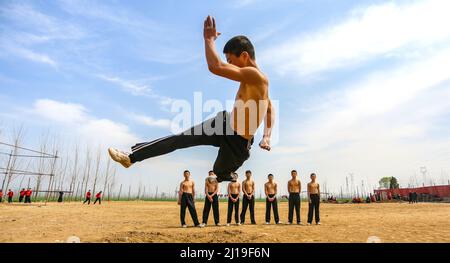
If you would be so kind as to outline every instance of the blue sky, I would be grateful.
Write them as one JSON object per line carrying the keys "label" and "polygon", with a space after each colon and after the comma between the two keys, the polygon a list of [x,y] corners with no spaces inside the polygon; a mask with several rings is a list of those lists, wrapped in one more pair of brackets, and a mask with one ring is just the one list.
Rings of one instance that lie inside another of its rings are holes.
{"label": "blue sky", "polygon": [[[437,183],[450,180],[450,69],[450,18],[446,12],[450,6],[446,0],[400,1],[275,1],[257,0],[234,1],[0,1],[0,115],[1,139],[8,142],[13,127],[23,124],[26,130],[25,145],[37,147],[41,134],[47,131],[65,144],[68,152],[76,141],[96,147],[110,145],[125,149],[137,142],[153,139],[170,133],[170,123],[176,114],[171,111],[171,103],[179,98],[193,102],[194,92],[201,92],[203,100],[214,99],[224,102],[234,98],[238,83],[214,76],[206,68],[202,35],[202,22],[208,14],[215,16],[221,35],[217,41],[219,54],[226,40],[236,35],[247,35],[255,44],[257,63],[269,77],[271,98],[279,102],[279,140],[269,154],[254,146],[251,158],[238,172],[253,169],[258,185],[262,186],[267,174],[273,172],[284,190],[291,169],[300,170],[300,180],[306,181],[310,172],[317,172],[320,181],[332,191],[339,191],[349,173],[354,173],[355,184],[365,181],[366,186],[374,186],[381,176],[396,176],[404,186],[417,181],[422,184],[419,166],[427,166],[429,178],[434,178]],[[130,170],[119,169],[119,183],[136,185],[140,183],[171,192],[180,180],[182,170],[190,169],[195,180],[201,182],[214,161],[217,149],[205,147],[180,151],[142,163]]]}

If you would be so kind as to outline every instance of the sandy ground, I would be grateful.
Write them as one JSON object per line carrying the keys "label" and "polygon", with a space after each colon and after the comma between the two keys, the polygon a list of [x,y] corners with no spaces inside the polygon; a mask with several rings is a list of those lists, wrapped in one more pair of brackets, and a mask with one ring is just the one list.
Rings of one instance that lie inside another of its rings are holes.
{"label": "sandy ground", "polygon": [[[369,236],[377,236],[384,242],[450,242],[450,204],[428,203],[411,204],[405,203],[365,204],[321,204],[321,225],[306,226],[290,225],[264,225],[265,203],[256,202],[256,218],[258,225],[227,226],[213,227],[212,210],[209,220],[210,225],[202,229],[193,227],[182,229],[179,224],[179,206],[174,202],[128,201],[130,202],[104,202],[101,206],[85,205],[78,203],[50,203],[45,206],[37,204],[28,205],[20,204],[0,204],[0,242],[62,242],[72,235],[78,236],[82,242],[276,242],[366,242]],[[287,201],[279,204],[280,218],[283,222],[287,222]],[[226,224],[226,203],[220,203],[221,224]],[[302,221],[306,223],[307,203],[302,203],[301,215]],[[196,202],[197,212],[201,217],[203,206],[203,202]],[[187,211],[187,223],[192,226],[192,221]]]}

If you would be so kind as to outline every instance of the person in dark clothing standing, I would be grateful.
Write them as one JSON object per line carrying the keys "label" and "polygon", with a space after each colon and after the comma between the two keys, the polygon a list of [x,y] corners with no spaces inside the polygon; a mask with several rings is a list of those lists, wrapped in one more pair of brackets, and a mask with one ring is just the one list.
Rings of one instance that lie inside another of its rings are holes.
{"label": "person in dark clothing standing", "polygon": [[101,191],[97,193],[96,196],[96,201],[95,199],[94,204],[96,204],[98,200],[100,206],[101,204],[101,199],[102,191]]}
{"label": "person in dark clothing standing", "polygon": [[233,207],[234,209],[235,217],[235,221],[237,225],[241,225],[239,219],[239,201],[241,189],[241,185],[238,181],[237,183],[238,174],[236,172],[234,175],[234,179],[229,183],[228,188],[228,205],[227,222],[227,226],[231,226],[230,225],[232,219]]}
{"label": "person in dark clothing standing", "polygon": [[64,192],[60,191],[59,194],[59,196],[57,202],[60,202],[60,204],[63,200],[63,196]]}
{"label": "person in dark clothing standing", "polygon": [[0,204],[2,202],[3,194],[3,192],[0,188]]}
{"label": "person in dark clothing standing", "polygon": [[21,203],[24,199],[24,198],[26,191],[23,187],[19,194],[19,203]]}
{"label": "person in dark clothing standing", "polygon": [[197,213],[195,207],[195,203],[194,199],[195,193],[195,185],[194,181],[190,180],[190,173],[187,169],[184,173],[184,181],[181,182],[180,186],[178,202],[180,206],[180,218],[182,227],[185,228],[187,227],[185,220],[186,208],[188,208],[194,223],[195,227],[203,227],[203,225],[199,223]]}
{"label": "person in dark clothing standing", "polygon": [[83,203],[84,205],[87,201],[89,206],[90,205],[91,199],[91,190],[90,190],[86,193],[85,200]]}
{"label": "person in dark clothing standing", "polygon": [[204,226],[207,224],[210,211],[212,205],[213,209],[214,221],[216,226],[220,226],[219,209],[219,202],[218,198],[219,184],[215,175],[213,171],[209,171],[208,177],[206,178],[205,183],[205,201],[203,213],[203,218],[202,225]]}
{"label": "person in dark clothing standing", "polygon": [[320,225],[319,205],[320,203],[320,187],[318,183],[316,183],[316,175],[317,174],[313,173],[310,175],[311,181],[308,185],[308,198],[309,202],[308,221],[308,225],[311,225],[313,218],[313,211],[315,214],[315,221],[317,225]]}
{"label": "person in dark clothing standing", "polygon": [[255,188],[255,184],[252,178],[251,179],[252,174],[250,170],[247,171],[246,172],[246,179],[243,181],[242,186],[243,195],[242,204],[242,209],[240,217],[241,224],[245,224],[245,218],[247,207],[249,207],[250,213],[251,224],[256,225],[254,208],[255,204],[255,199],[254,194]]}
{"label": "person in dark clothing standing", "polygon": [[7,194],[8,196],[8,203],[12,203],[13,199],[14,193],[10,188]]}
{"label": "person in dark clothing standing", "polygon": [[276,199],[277,191],[277,183],[273,181],[274,176],[270,173],[268,176],[268,181],[265,185],[266,203],[266,214],[265,221],[266,219],[266,224],[270,224],[270,211],[272,207],[273,209],[274,216],[275,222],[276,224],[280,224],[277,203],[277,197]]}
{"label": "person in dark clothing standing", "polygon": [[289,202],[288,223],[288,224],[292,224],[293,220],[294,212],[294,207],[296,214],[297,224],[301,225],[300,208],[300,202],[301,184],[300,180],[297,179],[297,171],[292,169],[291,174],[292,179],[288,181]]}

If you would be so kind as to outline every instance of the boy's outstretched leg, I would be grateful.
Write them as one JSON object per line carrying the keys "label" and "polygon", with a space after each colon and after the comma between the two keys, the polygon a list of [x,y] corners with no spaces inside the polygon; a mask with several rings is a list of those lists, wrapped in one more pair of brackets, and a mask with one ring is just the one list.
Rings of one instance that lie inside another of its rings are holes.
{"label": "boy's outstretched leg", "polygon": [[132,153],[130,154],[123,152],[113,148],[109,148],[108,151],[111,158],[115,161],[121,164],[126,168],[128,168],[133,164],[144,160],[150,158],[166,154],[179,149],[202,145],[208,145],[220,147],[220,143],[215,128],[216,123],[223,123],[224,113],[219,113],[215,118],[211,118],[200,124],[191,128],[188,130],[178,134],[168,136],[154,140],[150,142],[139,143],[131,147]]}

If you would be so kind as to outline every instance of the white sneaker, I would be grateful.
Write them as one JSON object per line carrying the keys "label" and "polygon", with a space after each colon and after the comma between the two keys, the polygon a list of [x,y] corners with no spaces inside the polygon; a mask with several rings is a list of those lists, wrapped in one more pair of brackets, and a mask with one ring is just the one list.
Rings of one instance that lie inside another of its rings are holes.
{"label": "white sneaker", "polygon": [[204,228],[205,226],[205,224],[201,224],[197,226],[200,228]]}
{"label": "white sneaker", "polygon": [[291,222],[287,222],[286,225],[292,225],[292,223]]}
{"label": "white sneaker", "polygon": [[112,147],[108,149],[108,152],[111,158],[115,161],[119,163],[126,168],[129,168],[132,164],[128,154],[127,154]]}
{"label": "white sneaker", "polygon": [[307,223],[307,226],[311,226],[311,223]]}
{"label": "white sneaker", "polygon": [[303,225],[303,223],[301,221],[296,224],[300,225]]}
{"label": "white sneaker", "polygon": [[230,225],[230,223],[227,223],[226,226],[229,227]]}
{"label": "white sneaker", "polygon": [[221,226],[221,224],[219,223],[217,223],[216,226]]}
{"label": "white sneaker", "polygon": [[270,222],[267,222],[264,224],[269,225],[270,225]]}
{"label": "white sneaker", "polygon": [[241,226],[241,223],[238,223],[235,225],[240,226]]}
{"label": "white sneaker", "polygon": [[185,224],[181,226],[183,227],[181,228],[187,228],[187,225]]}
{"label": "white sneaker", "polygon": [[315,224],[320,225],[322,224],[319,222]]}

